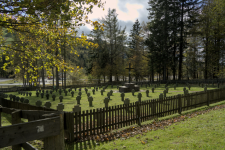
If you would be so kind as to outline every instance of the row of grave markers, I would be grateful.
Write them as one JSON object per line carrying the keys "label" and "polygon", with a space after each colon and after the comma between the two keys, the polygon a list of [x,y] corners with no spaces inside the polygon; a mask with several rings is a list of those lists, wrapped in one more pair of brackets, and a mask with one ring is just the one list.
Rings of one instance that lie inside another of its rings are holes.
{"label": "row of grave markers", "polygon": [[[10,99],[11,100],[19,102],[17,101],[19,101],[23,103],[29,103],[29,100],[27,99],[21,98],[11,94],[9,95]],[[74,106],[73,111],[74,112],[78,112],[78,110],[81,111],[81,107],[79,105],[80,105],[81,95],[79,95],[76,97],[77,103],[78,105]],[[110,96],[112,95],[112,91],[111,91],[106,95],[109,97],[105,97],[104,101],[105,105],[105,107],[108,107],[109,99],[110,101]],[[126,105],[128,105],[130,103],[130,99],[128,98],[127,98],[124,100],[125,94],[126,93],[121,93],[121,100],[125,102],[123,103]],[[160,100],[166,97],[166,92],[167,94],[169,89],[168,87],[162,92],[164,93],[160,93],[159,97],[159,101]],[[63,111],[64,107],[64,104],[60,103],[59,103],[57,107],[58,112],[59,111]],[[89,103],[89,107],[93,106],[92,105],[93,98],[94,97],[90,96],[88,98]],[[51,107],[51,101],[50,103],[49,101],[44,104],[44,107],[49,108]],[[36,106],[41,107],[42,103],[43,102],[39,100],[36,102]],[[138,102],[141,102],[142,93],[138,93]],[[7,98],[8,96],[7,94],[1,93],[0,92],[0,97]],[[185,95],[188,94],[188,91],[185,86],[183,89]],[[64,97],[60,95],[60,101],[62,102],[62,100],[61,99]],[[205,87],[204,89],[205,93],[207,91],[207,87]],[[147,90],[146,93],[147,95]],[[87,94],[88,96],[88,93]]]}

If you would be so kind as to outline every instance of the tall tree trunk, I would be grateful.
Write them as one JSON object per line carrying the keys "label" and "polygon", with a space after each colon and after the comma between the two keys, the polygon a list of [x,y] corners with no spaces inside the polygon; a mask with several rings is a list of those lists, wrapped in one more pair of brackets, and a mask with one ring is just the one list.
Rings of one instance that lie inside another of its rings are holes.
{"label": "tall tree trunk", "polygon": [[184,30],[183,25],[183,14],[184,4],[183,0],[182,0],[182,4],[181,8],[182,6],[181,15],[181,23],[180,38],[180,48],[179,53],[180,51],[179,62],[179,67],[178,80],[181,80],[182,76],[182,69],[183,55],[183,28]]}
{"label": "tall tree trunk", "polygon": [[64,78],[63,69],[62,72],[62,83],[61,87],[63,88],[64,82]]}
{"label": "tall tree trunk", "polygon": [[[63,44],[64,54],[64,61],[66,64],[66,56],[65,43],[65,32],[64,34]],[[66,90],[66,71],[64,71],[64,87]]]}
{"label": "tall tree trunk", "polygon": [[209,43],[208,35],[207,35],[206,39],[206,43],[205,54],[206,52],[205,59],[205,67],[204,74],[204,78],[207,79],[208,73],[207,75],[208,71],[208,41]]}
{"label": "tall tree trunk", "polygon": [[53,80],[53,89],[55,85],[54,84],[54,77],[55,79],[54,72],[54,67],[52,67]]}
{"label": "tall tree trunk", "polygon": [[44,66],[42,62],[43,69],[42,67],[42,80],[43,88],[45,88],[45,84],[44,75]]}

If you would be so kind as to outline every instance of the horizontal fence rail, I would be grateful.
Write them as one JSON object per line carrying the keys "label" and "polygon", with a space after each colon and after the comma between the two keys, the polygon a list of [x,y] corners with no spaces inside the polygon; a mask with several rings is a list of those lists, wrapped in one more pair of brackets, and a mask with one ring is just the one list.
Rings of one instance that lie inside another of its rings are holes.
{"label": "horizontal fence rail", "polygon": [[[35,150],[37,149],[27,142],[28,141],[43,139],[44,143],[44,149],[48,150],[57,149],[55,150],[60,150],[64,149],[64,112],[48,111],[40,111],[26,110],[22,110],[10,108],[8,108],[0,106],[0,117],[2,112],[8,114],[10,114],[12,119],[12,125],[6,126],[1,127],[1,116],[0,119],[0,148],[6,147],[8,146],[12,146],[12,150],[17,150],[22,148],[31,150]],[[22,123],[21,118],[28,119],[28,122],[23,122]]]}
{"label": "horizontal fence rail", "polygon": [[[225,88],[221,88],[219,89],[209,90],[200,92],[192,93],[188,93],[184,95],[180,95],[162,98],[163,99],[155,99],[127,104],[97,109],[83,111],[74,113],[72,112],[65,112],[64,115],[65,133],[65,137],[71,141],[82,141],[92,139],[97,135],[108,132],[112,130],[117,129],[135,124],[141,125],[141,122],[178,113],[180,114],[184,111],[207,105],[208,106],[213,103],[225,100]],[[12,101],[0,98],[0,104],[6,107],[17,108],[27,110],[40,110],[53,111],[57,112],[57,110],[34,106],[27,104]],[[32,120],[31,116],[29,120]]]}
{"label": "horizontal fence rail", "polygon": [[104,108],[89,110],[74,113],[72,112],[65,112],[65,121],[66,119],[65,128],[67,131],[67,138],[71,141],[79,141],[90,140],[94,138],[94,136],[111,131],[112,130],[117,129],[135,124],[141,125],[141,121],[142,122],[156,118],[163,117],[178,113],[180,114],[184,111],[207,105],[221,101],[225,100],[225,88],[220,88],[222,89],[209,90],[205,92],[200,92],[192,93],[184,95],[180,95],[168,97],[161,99],[153,99],[145,101],[132,103],[125,105],[126,104]]}

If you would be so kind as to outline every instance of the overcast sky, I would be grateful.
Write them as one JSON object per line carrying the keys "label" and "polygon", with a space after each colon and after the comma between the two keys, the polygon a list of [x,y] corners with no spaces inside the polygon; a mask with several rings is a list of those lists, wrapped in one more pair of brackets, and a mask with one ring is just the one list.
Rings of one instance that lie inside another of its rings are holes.
{"label": "overcast sky", "polygon": [[[148,22],[148,12],[147,8],[149,8],[148,1],[150,0],[103,0],[101,1],[106,1],[104,8],[105,9],[103,12],[102,8],[94,7],[93,9],[93,13],[88,15],[89,19],[93,21],[103,18],[107,15],[109,7],[111,9],[116,9],[116,13],[119,15],[117,17],[119,21],[119,25],[123,28],[122,29],[126,26],[126,33],[129,34],[130,30],[131,30],[133,25],[137,18],[141,24],[142,21],[147,22]],[[86,35],[90,33],[90,32],[93,28],[92,26],[87,24],[88,25],[80,27],[79,34],[81,34],[83,30],[85,35]]]}

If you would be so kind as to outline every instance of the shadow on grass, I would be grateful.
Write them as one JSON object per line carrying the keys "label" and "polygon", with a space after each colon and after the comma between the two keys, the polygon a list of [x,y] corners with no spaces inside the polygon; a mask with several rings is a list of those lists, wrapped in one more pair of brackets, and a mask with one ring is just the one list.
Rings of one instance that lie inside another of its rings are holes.
{"label": "shadow on grass", "polygon": [[12,118],[10,114],[2,113],[2,117],[6,118],[7,121],[11,123],[12,123]]}
{"label": "shadow on grass", "polygon": [[79,142],[75,143],[76,142],[72,143],[65,143],[65,150],[76,150],[91,149],[99,149],[95,146],[99,146],[96,144],[99,144],[100,146],[101,141],[100,143],[96,143],[94,140],[90,140],[88,141],[81,142],[77,143]]}

